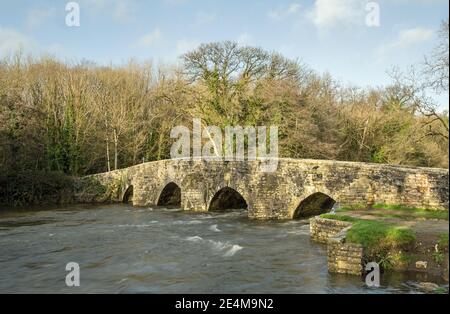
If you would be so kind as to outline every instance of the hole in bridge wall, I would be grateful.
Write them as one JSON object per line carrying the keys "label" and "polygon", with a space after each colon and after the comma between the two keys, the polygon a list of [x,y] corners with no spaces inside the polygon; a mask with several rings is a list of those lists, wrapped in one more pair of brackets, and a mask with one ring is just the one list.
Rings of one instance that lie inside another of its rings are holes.
{"label": "hole in bridge wall", "polygon": [[306,218],[326,213],[331,211],[333,207],[336,202],[334,199],[327,195],[322,193],[315,193],[303,200],[297,208],[294,213],[294,219]]}
{"label": "hole in bridge wall", "polygon": [[181,206],[181,188],[176,184],[172,182],[168,184],[167,184],[161,193],[157,205],[160,206]]}
{"label": "hole in bridge wall", "polygon": [[133,187],[134,186],[130,185],[125,192],[123,197],[122,200],[123,203],[133,203]]}
{"label": "hole in bridge wall", "polygon": [[247,209],[248,207],[247,203],[240,193],[233,189],[228,187],[225,187],[216,193],[211,202],[209,208],[210,211],[223,211],[229,209]]}

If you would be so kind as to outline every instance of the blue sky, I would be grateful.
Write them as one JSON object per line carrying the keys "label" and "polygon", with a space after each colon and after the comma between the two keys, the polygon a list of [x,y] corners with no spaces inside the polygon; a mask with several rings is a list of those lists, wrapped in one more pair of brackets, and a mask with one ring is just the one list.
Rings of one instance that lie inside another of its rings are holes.
{"label": "blue sky", "polygon": [[[150,1],[130,0],[82,0],[76,1],[80,6],[80,27],[68,27],[65,23],[67,13],[64,8],[69,1],[59,0],[0,0],[0,57],[21,46],[25,52],[36,55],[49,53],[70,61],[86,59],[102,64],[120,64],[130,58],[166,63],[176,62],[179,55],[194,48],[203,42],[230,40],[278,51],[291,58],[297,58],[319,72],[328,72],[334,77],[348,84],[380,86],[389,83],[388,71],[394,64],[404,69],[409,65],[423,61],[423,55],[429,53],[436,41],[436,33],[442,20],[448,18],[449,2],[445,0],[385,0],[371,1],[378,4],[380,9],[380,27],[370,27],[366,25],[366,0],[154,0]],[[447,95],[441,95],[438,99],[442,108],[448,108]]]}

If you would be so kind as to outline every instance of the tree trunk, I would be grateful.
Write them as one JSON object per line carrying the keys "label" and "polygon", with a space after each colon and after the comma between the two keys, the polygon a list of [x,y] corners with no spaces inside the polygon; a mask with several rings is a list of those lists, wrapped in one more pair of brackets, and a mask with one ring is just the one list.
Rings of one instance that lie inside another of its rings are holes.
{"label": "tree trunk", "polygon": [[111,170],[110,157],[109,140],[109,138],[107,135],[106,142],[106,147],[107,163],[107,169],[109,173]]}
{"label": "tree trunk", "polygon": [[358,157],[358,161],[362,161],[363,159],[361,158],[362,152],[364,148],[366,136],[368,129],[369,124],[369,120],[368,118],[365,122],[365,124],[363,132],[362,139],[359,146]]}
{"label": "tree trunk", "polygon": [[118,168],[118,138],[117,133],[115,128],[113,132],[114,136],[114,170],[117,170]]}

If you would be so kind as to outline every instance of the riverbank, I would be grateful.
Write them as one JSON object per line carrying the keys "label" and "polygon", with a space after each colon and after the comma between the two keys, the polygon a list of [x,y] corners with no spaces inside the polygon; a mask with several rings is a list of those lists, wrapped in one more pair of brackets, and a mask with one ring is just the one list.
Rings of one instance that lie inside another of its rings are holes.
{"label": "riverbank", "polygon": [[[448,282],[448,266],[449,248],[448,241],[449,233],[448,212],[429,211],[425,209],[406,208],[399,206],[388,206],[378,205],[371,209],[355,209],[343,208],[335,214],[325,214],[311,220],[311,235],[314,240],[328,243],[329,271],[345,273],[361,274],[365,271],[362,266],[369,262],[377,262],[383,272],[416,272],[424,275],[424,281],[428,275],[434,277],[439,276]],[[355,255],[358,247],[362,248],[362,252],[359,264]],[[336,240],[340,243],[339,249],[336,248]],[[336,263],[336,258],[340,260]]]}
{"label": "riverbank", "polygon": [[74,202],[74,188],[75,182],[74,178],[61,172],[51,171],[18,171],[14,172],[4,173],[0,176],[0,209],[5,208],[18,208],[26,206],[35,206],[58,205],[66,204]]}

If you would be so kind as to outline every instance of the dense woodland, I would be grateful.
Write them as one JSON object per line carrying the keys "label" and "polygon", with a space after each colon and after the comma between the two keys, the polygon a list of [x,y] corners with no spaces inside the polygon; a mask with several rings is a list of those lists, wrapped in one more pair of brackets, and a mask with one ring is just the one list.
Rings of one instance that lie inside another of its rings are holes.
{"label": "dense woodland", "polygon": [[34,189],[42,187],[42,180],[57,182],[55,172],[76,176],[107,171],[149,161],[169,158],[170,148],[174,140],[170,138],[170,130],[177,125],[192,127],[192,118],[200,118],[205,125],[279,126],[280,152],[281,157],[328,159],[436,167],[448,167],[448,113],[440,111],[427,93],[448,93],[448,20],[441,27],[440,40],[422,63],[414,65],[409,69],[388,69],[393,81],[387,86],[362,89],[355,86],[346,86],[326,74],[320,74],[297,60],[290,60],[277,53],[253,47],[244,47],[232,42],[203,44],[199,48],[180,57],[178,66],[160,66],[132,61],[120,66],[100,66],[86,61],[74,64],[65,63],[51,57],[32,58],[18,54],[0,59],[0,186],[4,201],[14,199],[14,189],[11,182],[15,180],[20,184],[34,183]]}

